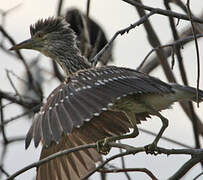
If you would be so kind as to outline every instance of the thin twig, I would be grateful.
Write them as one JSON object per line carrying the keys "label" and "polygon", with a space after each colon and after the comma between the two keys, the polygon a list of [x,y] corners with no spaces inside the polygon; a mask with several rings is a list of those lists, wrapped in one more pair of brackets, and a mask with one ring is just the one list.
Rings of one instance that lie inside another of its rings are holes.
{"label": "thin twig", "polygon": [[11,95],[7,92],[5,92],[1,90],[0,91],[0,98],[3,98],[8,100],[12,102],[22,106],[29,109],[39,105],[39,102],[35,100],[32,101],[32,102],[24,100],[22,100],[17,97],[13,95]]}
{"label": "thin twig", "polygon": [[[142,69],[146,61],[151,54],[155,51],[157,51],[157,50],[162,48],[163,50],[163,48],[172,47],[175,45],[176,45],[180,44],[178,45],[185,44],[187,42],[188,42],[194,39],[194,36],[188,36],[183,38],[182,38],[175,41],[174,42],[159,46],[156,47],[151,49],[147,54],[141,63],[136,70],[138,71],[142,71]],[[199,37],[203,37],[203,34],[196,34],[196,37],[201,38]]]}
{"label": "thin twig", "polygon": [[[39,106],[36,106],[21,114],[15,116],[11,118],[6,120],[5,118],[4,122],[3,126],[4,124],[4,126],[11,122],[13,122],[13,121],[23,117],[24,116],[25,116],[32,112],[37,112],[41,106],[42,105],[37,105]],[[0,128],[2,128],[2,124],[0,124]]]}
{"label": "thin twig", "polygon": [[39,161],[33,163],[21,169],[13,174],[6,179],[9,180],[14,180],[12,179],[19,175],[23,173],[32,168],[37,167],[38,167],[43,164],[51,160],[66,154],[80,150],[90,148],[95,148],[98,146],[95,144],[86,144],[88,145],[84,145],[69,149],[61,151],[60,151],[49,156]]}
{"label": "thin twig", "polygon": [[185,163],[180,169],[178,169],[176,173],[167,180],[172,180],[181,179],[192,167],[203,160],[202,156],[200,156],[192,158]]}
{"label": "thin twig", "polygon": [[[5,159],[8,148],[7,144],[4,144],[2,150],[0,158],[0,166],[3,166],[3,163]],[[0,178],[1,180],[1,176],[2,174],[0,170],[0,172]]]}
{"label": "thin twig", "polygon": [[[7,54],[15,58],[16,58],[16,55],[10,51],[8,51],[8,49],[5,45],[1,44],[0,45],[0,49],[6,53]],[[2,42],[1,41],[1,43],[2,43]]]}
{"label": "thin twig", "polygon": [[7,143],[9,146],[9,144],[21,141],[24,141],[25,140],[25,136],[18,136],[20,137],[8,138],[7,137],[8,141]]}
{"label": "thin twig", "polygon": [[[28,66],[24,57],[19,50],[16,50],[16,53],[19,59],[21,60],[25,67],[27,74],[29,80],[32,85],[33,81],[33,78]],[[4,28],[0,25],[0,32],[2,32],[2,33],[8,40],[13,46],[16,45],[16,44],[13,38],[6,32]],[[34,88],[34,85],[33,86]]]}
{"label": "thin twig", "polygon": [[5,146],[8,142],[8,141],[5,130],[4,125],[4,112],[2,106],[2,98],[0,98],[0,114],[1,122],[2,126],[1,127],[3,139]]}
{"label": "thin twig", "polygon": [[[93,170],[89,172],[86,176],[81,179],[81,180],[85,180],[91,176],[93,174],[100,169],[104,167],[104,165],[113,160],[120,157],[132,154],[136,154],[137,153],[142,152],[144,151],[144,147],[140,147],[140,148],[131,149],[131,150],[129,149],[125,152],[117,154],[113,156],[111,156],[111,157],[107,159],[99,165]],[[111,144],[113,143],[109,143],[109,145]]]}
{"label": "thin twig", "polygon": [[86,12],[86,16],[88,19],[89,15],[90,9],[90,4],[91,0],[87,0]]}
{"label": "thin twig", "polygon": [[56,76],[57,78],[60,82],[62,82],[64,81],[64,77],[60,72],[58,66],[55,61],[52,61],[53,70],[55,78]]}
{"label": "thin twig", "polygon": [[21,95],[20,94],[16,88],[11,78],[9,73],[11,72],[8,70],[6,70],[6,74],[9,81],[17,96],[21,99]]}
{"label": "thin twig", "polygon": [[[188,148],[194,148],[194,147],[187,145],[181,142],[179,142],[176,140],[168,138],[169,137],[162,136],[161,139],[164,140],[165,140],[169,142],[183,147]],[[138,130],[148,134],[155,136],[157,136],[157,134],[155,133],[142,128],[138,128],[140,129]]]}
{"label": "thin twig", "polygon": [[[166,16],[176,17],[176,18],[185,20],[190,21],[190,19],[186,15],[172,11],[169,11],[158,8],[154,8],[149,6],[147,6],[135,1],[136,0],[121,0],[136,7],[150,11],[155,12],[157,14],[158,14]],[[194,16],[193,21],[199,23],[203,23],[203,20],[200,18],[195,17]]]}
{"label": "thin twig", "polygon": [[[123,169],[127,168],[126,167],[125,164],[125,160],[124,157],[121,157],[122,170]],[[127,171],[124,171],[124,173],[127,179],[130,180],[131,180],[131,179]],[[123,151],[120,147],[119,149],[119,152],[122,153],[123,153]],[[118,142],[120,143],[120,139]]]}
{"label": "thin twig", "polygon": [[[177,44],[173,46],[173,48],[172,52],[176,51],[175,52],[178,60],[179,69],[181,74],[181,77],[184,83],[184,85],[188,85],[188,82],[186,73],[181,52],[181,44]],[[180,38],[177,30],[177,26],[175,24],[174,18],[169,16],[169,21],[173,37],[175,41],[179,40]],[[171,11],[171,8],[169,4],[170,1],[168,0],[164,0],[164,4],[167,10]],[[173,61],[172,59],[173,64],[175,63],[175,59],[174,56],[172,56],[172,57]],[[171,54],[173,55],[175,53]],[[173,65],[172,66],[173,68]]]}
{"label": "thin twig", "polygon": [[[64,77],[63,76],[60,72],[58,67],[55,61],[52,61],[52,65],[55,78],[56,76],[57,78],[60,82],[63,82],[64,81]],[[57,11],[56,15],[59,16],[61,15],[62,7],[63,7],[63,3],[64,1],[63,0],[59,0],[57,7]]]}
{"label": "thin twig", "polygon": [[9,103],[5,103],[0,107],[4,108],[9,105],[13,104],[13,102],[7,102]]}
{"label": "thin twig", "polygon": [[[1,20],[1,24],[3,28],[4,26],[5,28],[6,24],[5,22],[7,21],[5,21],[7,16],[11,13],[10,12],[12,13],[15,9],[19,8],[22,4],[21,3],[17,5],[5,11],[6,10],[0,9]],[[5,38],[2,38],[0,44],[1,42],[2,47],[5,39]],[[8,53],[8,49],[6,49],[7,51]]]}
{"label": "thin twig", "polygon": [[9,73],[13,75],[15,77],[20,81],[26,85],[29,86],[29,82],[25,80],[12,71],[10,70],[6,70],[10,72]]}
{"label": "thin twig", "polygon": [[62,9],[63,5],[64,0],[63,2],[63,0],[59,0],[57,10],[57,16],[60,16],[61,14]]}
{"label": "thin twig", "polygon": [[2,166],[0,166],[0,171],[6,175],[8,178],[9,176],[9,175],[7,171],[6,172]]}
{"label": "thin twig", "polygon": [[196,176],[193,180],[197,180],[199,177],[203,175],[203,172],[202,172]]}
{"label": "thin twig", "polygon": [[[142,72],[147,73],[145,74],[150,74],[154,69],[158,67],[159,63],[159,61],[157,61],[157,57],[156,56],[150,59],[149,60],[145,66],[141,66],[143,67],[139,70]],[[191,36],[190,30],[186,30],[188,31],[181,33],[183,34],[179,36],[184,38],[180,38],[183,39],[188,37],[192,37],[185,41],[182,41],[181,46],[185,45],[190,42],[194,39],[194,36]],[[165,49],[164,54],[167,56],[165,57],[170,57],[172,53],[170,46],[169,47]],[[197,38],[203,37],[200,35],[202,34],[199,34],[200,36],[197,35]],[[169,43],[167,44],[172,44],[173,42]]]}
{"label": "thin twig", "polygon": [[[163,68],[163,71],[167,78],[169,82],[176,82],[176,78],[170,68],[170,66],[165,55],[163,50],[162,49],[158,49],[156,52],[157,56],[162,68]],[[154,48],[161,46],[161,42],[158,36],[158,35],[154,29],[152,23],[147,19],[144,24],[143,24],[146,31],[148,40],[150,45]],[[144,9],[136,7],[136,9],[140,17],[144,17],[146,15],[146,11],[145,13]],[[136,0],[137,3],[138,1],[141,5],[143,3],[139,0]]]}
{"label": "thin twig", "polygon": [[[199,90],[200,74],[200,64],[199,49],[198,45],[197,38],[195,31],[192,14],[190,8],[190,0],[187,0],[186,6],[187,8],[187,12],[191,23],[192,29],[192,33],[194,37],[195,44],[197,56],[197,86],[196,95],[197,105],[199,108]],[[201,146],[199,138],[199,130],[197,122],[197,120],[194,115],[194,109],[192,105],[190,103],[190,107],[192,107],[191,111],[192,113],[193,118],[194,116],[192,123],[193,121],[193,130],[195,137],[196,148],[200,148]],[[203,166],[203,162],[201,162],[202,168]]]}
{"label": "thin twig", "polygon": [[11,13],[22,5],[22,3],[20,3],[11,8],[5,11],[1,9],[0,10],[1,15],[5,16],[6,15],[10,13]]}
{"label": "thin twig", "polygon": [[172,60],[171,63],[171,69],[173,70],[175,63],[175,47],[173,46],[172,45],[171,50],[172,54],[171,55]]}
{"label": "thin twig", "polygon": [[100,51],[93,59],[92,58],[90,62],[95,66],[96,66],[98,62],[104,53],[111,47],[113,42],[117,37],[119,35],[124,35],[122,34],[127,33],[131,30],[137,26],[138,26],[143,23],[151,16],[155,13],[153,12],[149,12],[151,13],[146,14],[146,16],[142,17],[140,20],[135,23],[130,25],[129,27],[122,29],[116,32],[109,42],[106,44],[102,50],[100,50]]}
{"label": "thin twig", "polygon": [[194,30],[195,29],[194,26],[194,18],[192,16],[190,8],[190,0],[187,0],[186,6],[187,6],[188,17],[189,17],[191,24],[192,28],[192,32],[194,37],[195,44],[197,56],[197,89],[196,93],[197,103],[198,108],[199,106],[199,91],[200,75],[200,62],[199,49],[197,39],[196,34]]}
{"label": "thin twig", "polygon": [[[66,155],[69,153],[74,152],[85,149],[90,148],[97,148],[97,144],[95,143],[93,144],[91,144],[83,145],[69,149],[57,152],[43,159],[36,162],[32,163],[16,172],[7,178],[7,180],[11,180],[17,176],[23,173],[32,168],[41,166],[42,164],[46,163],[51,160],[61,156]],[[114,143],[107,143],[109,147],[121,148],[126,150],[127,151],[120,154],[120,153],[109,158],[102,163],[93,170],[88,173],[84,178],[81,179],[85,180],[86,179],[97,171],[110,161],[119,157],[124,156],[131,154],[135,155],[136,154],[140,152],[144,152],[146,151],[145,147],[136,147],[130,146],[126,144]],[[203,149],[167,149],[159,147],[157,147],[156,152],[157,150],[158,154],[164,154],[168,155],[173,154],[185,154],[203,158],[202,157],[203,153]]]}
{"label": "thin twig", "polygon": [[125,172],[123,173],[128,172],[143,172],[147,174],[152,180],[158,180],[152,172],[145,168],[123,168],[121,169],[102,169],[98,170],[99,172],[108,173],[116,173]]}

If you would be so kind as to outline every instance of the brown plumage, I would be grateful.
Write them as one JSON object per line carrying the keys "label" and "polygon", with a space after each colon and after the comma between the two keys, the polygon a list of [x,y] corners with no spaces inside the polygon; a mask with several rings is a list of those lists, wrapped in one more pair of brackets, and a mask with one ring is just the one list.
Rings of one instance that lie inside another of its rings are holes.
{"label": "brown plumage", "polygon": [[[59,144],[53,143],[47,148],[44,146],[41,153],[40,160],[52,154],[62,150],[72,148],[80,145],[92,143],[96,142],[98,139],[102,139],[109,136],[114,135],[119,135],[125,133],[129,131],[128,126],[130,126],[126,118],[123,113],[119,112],[106,111],[101,114],[100,117],[95,117],[89,122],[85,122],[81,128],[75,128],[69,136],[63,135],[60,139]],[[67,179],[76,180],[81,178],[85,175],[91,170],[95,167],[95,162],[101,161],[101,155],[94,149],[88,149],[69,154],[70,155],[60,157],[50,161],[50,162],[43,165],[39,168],[37,176],[38,180],[46,179],[51,180],[56,180]]]}

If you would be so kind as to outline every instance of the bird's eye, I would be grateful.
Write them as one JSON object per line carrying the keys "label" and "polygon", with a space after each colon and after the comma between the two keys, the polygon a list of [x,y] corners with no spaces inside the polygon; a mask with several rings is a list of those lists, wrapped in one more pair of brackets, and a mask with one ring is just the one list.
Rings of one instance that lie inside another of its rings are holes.
{"label": "bird's eye", "polygon": [[42,38],[43,36],[43,34],[42,33],[38,33],[37,37],[38,35],[38,38]]}

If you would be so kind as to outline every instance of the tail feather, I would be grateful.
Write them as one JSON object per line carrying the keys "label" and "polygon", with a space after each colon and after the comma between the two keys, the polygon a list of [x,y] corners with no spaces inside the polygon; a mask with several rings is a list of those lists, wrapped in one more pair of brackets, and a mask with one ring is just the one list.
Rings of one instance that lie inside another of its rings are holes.
{"label": "tail feather", "polygon": [[[130,123],[128,121],[126,116],[121,112],[117,112],[105,111],[98,117],[94,117],[89,123],[84,123],[82,127],[74,129],[71,134],[62,137],[59,144],[52,143],[47,149],[45,146],[42,149],[40,160],[54,153],[67,149],[79,146],[85,144],[94,143],[99,140],[103,139],[106,137],[113,135],[117,135],[129,132]],[[78,180],[85,176],[89,172],[95,168],[95,163],[102,160],[101,156],[96,149],[90,148],[65,155],[54,159],[42,165],[38,169],[37,176],[37,180]],[[116,123],[116,129],[114,127]],[[100,126],[102,123],[102,127]]]}
{"label": "tail feather", "polygon": [[[66,174],[62,175],[64,177],[65,176],[66,177],[70,177],[70,172],[68,164],[66,160],[62,157],[60,157],[61,164],[63,168],[64,173]],[[50,167],[49,166],[49,168],[50,168]]]}
{"label": "tail feather", "polygon": [[[197,92],[196,88],[191,87],[187,86],[183,86],[178,84],[171,84],[173,88],[173,89],[176,93],[177,94],[177,98],[188,100],[191,100],[197,102],[197,96],[196,98]],[[203,91],[201,90],[199,90],[198,93],[199,97],[198,101],[201,102],[203,101]]]}

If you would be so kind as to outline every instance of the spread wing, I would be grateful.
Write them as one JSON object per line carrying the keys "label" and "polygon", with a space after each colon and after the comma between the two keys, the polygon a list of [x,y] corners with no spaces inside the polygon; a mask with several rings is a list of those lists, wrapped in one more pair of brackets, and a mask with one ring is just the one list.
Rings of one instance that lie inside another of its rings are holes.
{"label": "spread wing", "polygon": [[59,140],[62,135],[71,133],[74,128],[79,128],[87,121],[99,116],[106,111],[108,111],[108,107],[113,105],[117,100],[124,96],[131,94],[137,95],[144,94],[153,94],[173,93],[171,86],[157,79],[136,71],[130,69],[111,66],[106,66],[108,67],[94,68],[80,71],[74,74],[52,92],[38,114],[35,117],[34,122],[28,133],[26,140],[26,147],[28,147],[33,137],[36,148],[42,138],[44,143],[47,147],[52,141],[59,142]]}

